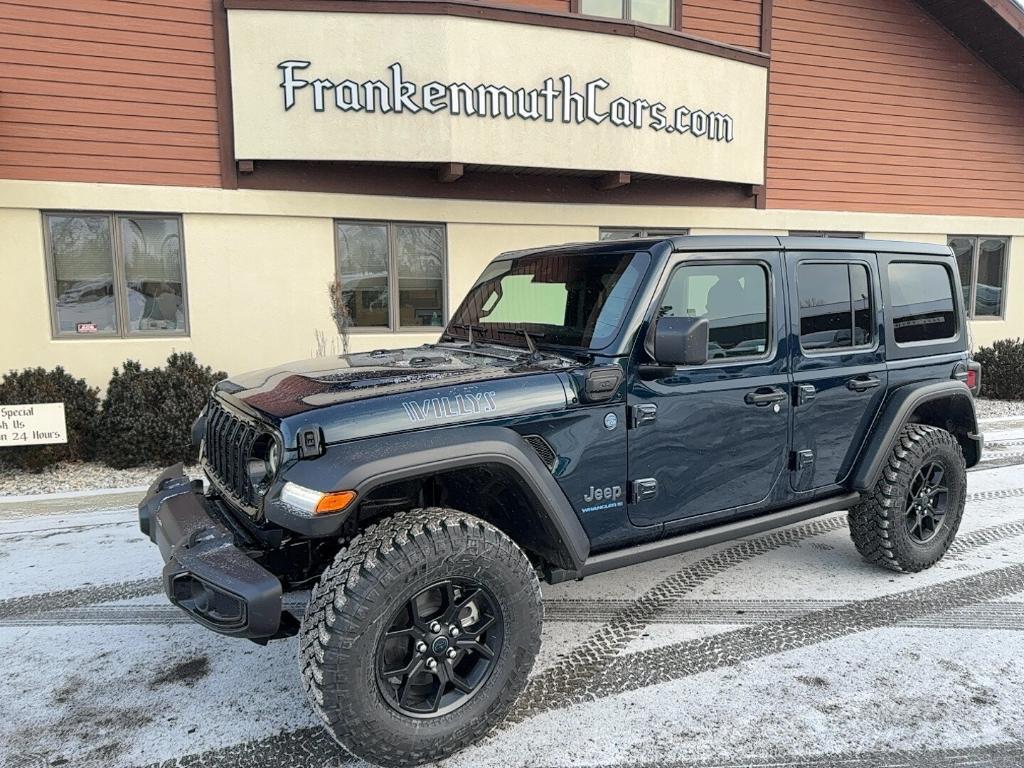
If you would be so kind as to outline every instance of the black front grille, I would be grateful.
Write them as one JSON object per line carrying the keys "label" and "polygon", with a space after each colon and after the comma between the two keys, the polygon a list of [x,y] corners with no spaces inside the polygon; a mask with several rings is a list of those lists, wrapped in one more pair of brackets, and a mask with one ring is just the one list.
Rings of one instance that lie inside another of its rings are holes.
{"label": "black front grille", "polygon": [[229,411],[216,400],[211,399],[207,411],[204,451],[204,466],[216,485],[234,502],[251,513],[254,509],[253,493],[249,479],[247,465],[254,444],[260,433],[256,428]]}

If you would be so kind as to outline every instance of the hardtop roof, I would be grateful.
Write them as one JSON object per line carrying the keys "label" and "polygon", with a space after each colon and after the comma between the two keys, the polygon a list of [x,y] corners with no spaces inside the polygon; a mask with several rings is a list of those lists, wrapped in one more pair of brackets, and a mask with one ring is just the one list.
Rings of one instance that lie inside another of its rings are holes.
{"label": "hardtop roof", "polygon": [[865,239],[861,238],[831,238],[749,235],[683,235],[670,237],[628,238],[613,240],[569,243],[502,253],[498,258],[519,257],[545,253],[586,251],[590,253],[600,253],[650,250],[666,246],[676,252],[714,252],[775,250],[800,251],[891,253],[931,256],[949,256],[951,252],[948,246],[929,243]]}

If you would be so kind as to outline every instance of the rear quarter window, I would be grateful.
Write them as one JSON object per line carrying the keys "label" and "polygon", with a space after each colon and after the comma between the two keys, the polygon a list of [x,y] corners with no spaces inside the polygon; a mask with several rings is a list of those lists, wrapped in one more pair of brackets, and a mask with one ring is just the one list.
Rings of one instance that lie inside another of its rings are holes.
{"label": "rear quarter window", "polygon": [[894,340],[899,344],[948,340],[956,337],[958,330],[956,306],[954,299],[952,274],[943,264],[934,263],[893,261],[888,267]]}

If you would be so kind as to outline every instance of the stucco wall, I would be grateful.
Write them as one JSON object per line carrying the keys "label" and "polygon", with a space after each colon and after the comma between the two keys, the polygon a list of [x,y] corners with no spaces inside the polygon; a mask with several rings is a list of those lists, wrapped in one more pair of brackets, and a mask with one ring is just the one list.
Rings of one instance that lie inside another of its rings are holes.
{"label": "stucco wall", "polygon": [[[1024,252],[1024,219],[659,207],[559,205],[436,200],[302,193],[209,190],[0,180],[0,268],[6,291],[0,306],[0,370],[32,365],[61,366],[99,386],[106,385],[111,369],[129,357],[148,365],[160,364],[172,350],[193,351],[201,361],[234,373],[311,355],[316,347],[315,330],[333,335],[325,290],[334,270],[333,219],[366,218],[444,222],[448,229],[449,306],[456,305],[484,265],[501,251],[597,238],[600,226],[690,227],[694,234],[783,234],[791,229],[857,230],[873,237],[945,243],[946,232],[1013,235],[1009,264],[1006,320],[978,320],[971,325],[976,346],[1011,336],[1024,336],[1024,270],[1019,263]],[[192,336],[172,339],[51,339],[40,211],[60,209],[182,213]],[[363,333],[350,335],[353,351],[435,341],[436,331],[419,334]]]}

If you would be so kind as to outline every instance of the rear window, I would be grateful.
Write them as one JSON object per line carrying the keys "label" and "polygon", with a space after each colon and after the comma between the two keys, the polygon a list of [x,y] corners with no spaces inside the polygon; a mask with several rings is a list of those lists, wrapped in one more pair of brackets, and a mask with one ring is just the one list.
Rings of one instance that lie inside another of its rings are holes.
{"label": "rear window", "polygon": [[944,265],[932,263],[892,262],[888,268],[891,298],[894,338],[897,343],[908,343],[954,339],[958,331],[951,273]]}

